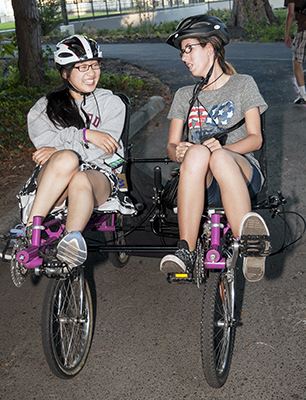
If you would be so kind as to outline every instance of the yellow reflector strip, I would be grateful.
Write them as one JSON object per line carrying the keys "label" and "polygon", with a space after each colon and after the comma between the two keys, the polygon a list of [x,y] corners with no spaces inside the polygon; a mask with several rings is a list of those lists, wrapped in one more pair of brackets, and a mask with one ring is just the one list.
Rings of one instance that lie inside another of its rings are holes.
{"label": "yellow reflector strip", "polygon": [[178,278],[188,278],[188,274],[175,274],[175,277]]}

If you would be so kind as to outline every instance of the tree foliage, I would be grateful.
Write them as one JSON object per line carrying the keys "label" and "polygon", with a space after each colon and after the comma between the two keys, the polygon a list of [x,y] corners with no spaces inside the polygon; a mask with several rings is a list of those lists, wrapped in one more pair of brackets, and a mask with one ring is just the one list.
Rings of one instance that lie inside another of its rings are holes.
{"label": "tree foliage", "polygon": [[41,32],[42,36],[46,36],[59,27],[60,23],[63,21],[61,7],[57,0],[37,0],[37,5],[38,13],[40,18]]}

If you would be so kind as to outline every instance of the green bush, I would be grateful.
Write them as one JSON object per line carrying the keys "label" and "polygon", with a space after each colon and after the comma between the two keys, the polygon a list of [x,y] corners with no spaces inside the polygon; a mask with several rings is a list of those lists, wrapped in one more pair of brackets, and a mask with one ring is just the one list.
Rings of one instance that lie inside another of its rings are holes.
{"label": "green bush", "polygon": [[[247,24],[246,22],[245,28],[248,33],[250,41],[272,42],[283,41],[285,37],[286,22],[286,18],[287,12],[284,8],[273,11],[280,22],[280,25],[274,23],[270,24],[268,23],[267,19],[257,20],[253,18],[249,18]],[[290,31],[292,36],[297,27],[293,24]]]}
{"label": "green bush", "polygon": [[176,21],[168,22],[162,22],[156,27],[156,31],[162,35],[169,35],[174,32],[179,22],[180,21],[174,20]]}
{"label": "green bush", "polygon": [[0,56],[2,59],[5,55],[14,56],[15,56],[15,52],[18,51],[16,39],[16,34],[14,33],[12,34],[11,35],[11,39],[12,37],[11,43],[2,43],[2,40],[6,40],[5,39],[4,35],[0,34]]}
{"label": "green bush", "polygon": [[229,18],[230,20],[231,14],[231,10],[224,8],[224,9],[220,10],[222,9],[215,10],[211,10],[207,12],[207,15],[211,15],[220,18],[223,23],[227,25]]}

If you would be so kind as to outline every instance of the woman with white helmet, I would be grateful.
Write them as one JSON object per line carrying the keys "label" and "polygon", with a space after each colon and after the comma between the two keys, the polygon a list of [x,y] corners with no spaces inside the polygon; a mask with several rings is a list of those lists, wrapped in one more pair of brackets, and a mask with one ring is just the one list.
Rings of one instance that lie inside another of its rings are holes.
{"label": "woman with white helmet", "polygon": [[134,209],[128,199],[118,199],[118,179],[107,164],[115,152],[122,153],[120,137],[125,119],[125,106],[121,99],[108,90],[96,88],[99,81],[102,55],[96,42],[83,36],[76,35],[65,39],[58,44],[54,56],[57,68],[60,72],[63,82],[61,87],[52,91],[37,101],[28,114],[28,130],[30,138],[37,150],[33,154],[33,159],[37,166],[33,174],[19,195],[22,211],[23,219],[27,226],[31,226],[34,216],[46,217],[48,213],[66,206],[66,200],[69,199],[65,235],[57,245],[57,257],[71,268],[83,264],[87,255],[86,243],[81,233],[89,220],[94,208],[111,202],[117,211],[128,214],[134,214]]}
{"label": "woman with white helmet", "polygon": [[[226,26],[217,17],[202,15],[185,18],[179,25],[175,32],[167,38],[167,43],[180,50],[181,58],[193,76],[202,78],[198,84],[181,88],[176,93],[168,117],[171,121],[167,151],[168,156],[174,161],[181,163],[178,191],[178,218],[180,234],[178,249],[174,255],[166,255],[161,262],[160,268],[163,273],[193,271],[196,255],[196,242],[204,206],[222,202],[233,233],[237,239],[243,234],[261,236],[268,253],[270,245],[267,239],[269,232],[263,219],[258,214],[251,212],[251,200],[261,189],[264,179],[258,162],[252,152],[261,148],[262,142],[260,114],[266,110],[267,106],[259,92],[256,84],[251,76],[237,74],[231,65],[225,61],[224,46],[228,44],[230,39]],[[243,272],[249,281],[257,281],[263,277],[265,268],[265,257],[248,257],[244,259]],[[213,135],[227,129],[228,134],[226,142],[221,144]]]}

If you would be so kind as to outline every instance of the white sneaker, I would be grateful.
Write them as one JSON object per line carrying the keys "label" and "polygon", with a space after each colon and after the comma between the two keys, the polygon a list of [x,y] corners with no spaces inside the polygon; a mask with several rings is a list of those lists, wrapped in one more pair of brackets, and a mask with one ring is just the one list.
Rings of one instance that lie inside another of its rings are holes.
{"label": "white sneaker", "polygon": [[241,222],[239,231],[240,241],[242,245],[243,265],[243,273],[246,279],[251,282],[255,282],[260,280],[263,278],[265,271],[265,264],[266,256],[271,253],[271,249],[269,231],[263,218],[258,214],[254,212],[250,212],[244,216]]}
{"label": "white sneaker", "polygon": [[83,264],[86,260],[87,256],[87,248],[85,240],[82,235],[79,231],[72,231],[62,238],[57,247],[57,258],[61,261],[66,263],[71,268],[73,268]]}

